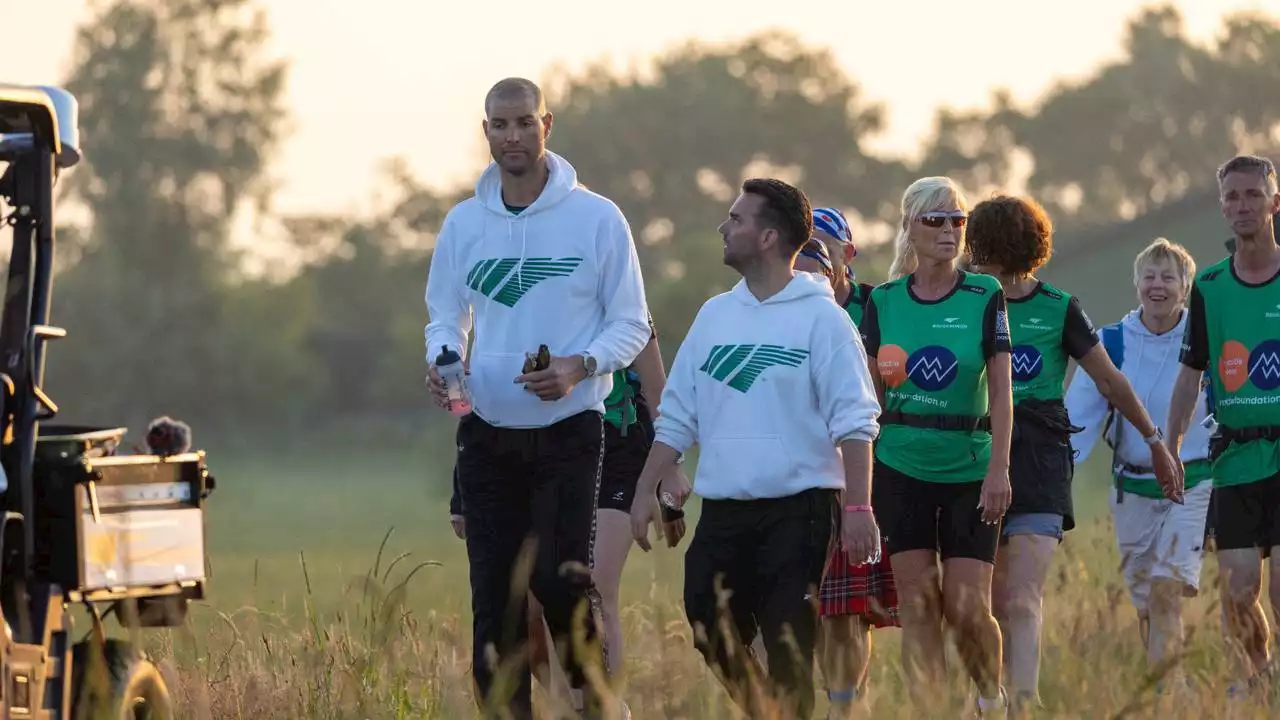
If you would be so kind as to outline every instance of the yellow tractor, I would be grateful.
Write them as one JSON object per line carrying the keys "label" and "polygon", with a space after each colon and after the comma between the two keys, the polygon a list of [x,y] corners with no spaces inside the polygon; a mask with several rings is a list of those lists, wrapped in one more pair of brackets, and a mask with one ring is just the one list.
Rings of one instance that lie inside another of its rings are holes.
{"label": "yellow tractor", "polygon": [[[66,330],[50,324],[55,238],[55,186],[81,159],[76,98],[60,88],[0,84],[0,218],[12,237],[5,298],[0,317],[0,599],[5,632],[0,639],[0,709],[3,718],[45,720],[175,718],[168,689],[157,667],[131,641],[108,636],[105,619],[113,614],[129,638],[148,628],[176,627],[185,623],[189,601],[205,599],[207,574],[204,505],[215,484],[201,451],[190,449],[190,428],[165,417],[150,424],[145,452],[129,454],[120,446],[125,427],[94,427],[51,424],[59,408],[43,388],[47,342],[67,336]],[[89,626],[80,639],[73,637],[73,610],[84,607]]]}

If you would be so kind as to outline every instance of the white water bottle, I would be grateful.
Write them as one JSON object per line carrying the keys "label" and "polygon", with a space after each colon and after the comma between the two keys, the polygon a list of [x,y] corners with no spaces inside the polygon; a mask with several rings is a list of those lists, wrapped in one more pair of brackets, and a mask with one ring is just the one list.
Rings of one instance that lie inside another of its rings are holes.
{"label": "white water bottle", "polygon": [[458,417],[462,417],[470,413],[472,409],[470,398],[466,385],[466,376],[465,367],[461,357],[446,345],[436,359],[436,369],[445,385],[448,401],[447,409],[452,414]]}

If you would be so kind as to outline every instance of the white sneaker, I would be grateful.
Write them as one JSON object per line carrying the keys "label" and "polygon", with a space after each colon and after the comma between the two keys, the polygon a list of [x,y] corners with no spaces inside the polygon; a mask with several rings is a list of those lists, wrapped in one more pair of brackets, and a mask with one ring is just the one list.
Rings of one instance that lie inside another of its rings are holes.
{"label": "white sneaker", "polygon": [[1004,718],[1008,716],[1009,704],[1009,699],[1005,688],[1001,685],[999,692],[998,704],[992,707],[984,707],[984,699],[979,695],[977,700],[978,716],[984,718]]}

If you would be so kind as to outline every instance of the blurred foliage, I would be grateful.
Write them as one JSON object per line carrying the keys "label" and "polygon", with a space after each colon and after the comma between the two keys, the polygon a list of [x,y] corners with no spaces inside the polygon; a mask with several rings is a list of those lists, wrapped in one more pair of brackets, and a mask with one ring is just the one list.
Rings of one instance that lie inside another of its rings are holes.
{"label": "blurred foliage", "polygon": [[1196,190],[1214,186],[1216,167],[1236,153],[1267,151],[1279,142],[1280,99],[1273,90],[1280,81],[1280,28],[1274,18],[1250,12],[1225,16],[1215,45],[1207,48],[1189,41],[1177,10],[1166,6],[1146,8],[1128,23],[1122,56],[1079,82],[1056,82],[1034,108],[1016,109],[1004,91],[995,93],[992,112],[941,112],[923,170],[955,176],[971,188],[1007,185],[1014,175],[1011,159],[1021,152],[1034,162],[1027,188],[1054,216],[1077,223],[1101,224],[1131,219]]}
{"label": "blurred foliage", "polygon": [[[87,208],[91,220],[63,231],[53,319],[71,332],[49,355],[49,387],[68,422],[138,424],[161,412],[183,417],[222,442],[244,439],[277,444],[286,436],[358,427],[412,434],[451,423],[428,409],[422,392],[424,292],[433,235],[446,211],[472,188],[433,193],[396,159],[385,167],[392,198],[369,217],[279,217],[271,210],[270,166],[288,130],[287,62],[266,56],[269,28],[251,0],[117,0],[99,4],[77,32],[75,68],[65,83],[79,98],[87,160],[70,175],[64,199]],[[868,99],[827,53],[779,32],[762,33],[721,47],[687,43],[660,56],[644,74],[619,75],[598,67],[542,79],[557,120],[550,147],[573,161],[583,182],[618,202],[632,224],[665,354],[669,360],[701,303],[736,279],[721,263],[717,226],[745,176],[770,173],[801,184],[815,202],[847,208],[860,228],[858,271],[864,282],[883,280],[888,249],[867,239],[896,223],[900,192],[918,175],[946,173],[962,181],[974,196],[1017,182],[1020,163],[1029,164],[1028,189],[1048,205],[1059,227],[1058,253],[1086,269],[1094,262],[1073,250],[1073,242],[1100,249],[1119,237],[1135,252],[1155,228],[1124,222],[1182,201],[1213,213],[1214,168],[1235,152],[1264,150],[1275,144],[1280,113],[1280,29],[1273,18],[1248,13],[1225,17],[1217,42],[1205,47],[1189,41],[1176,11],[1149,7],[1130,20],[1122,56],[1081,81],[1054,84],[1034,107],[1019,107],[999,91],[988,109],[941,109],[918,162],[873,155],[864,146],[889,122],[888,109]],[[283,226],[300,268],[282,276],[252,277],[231,241],[234,220],[250,210]],[[1132,300],[1124,284],[1101,308],[1088,302],[1088,286],[1101,276],[1077,271],[1077,291],[1093,313],[1114,317]]]}

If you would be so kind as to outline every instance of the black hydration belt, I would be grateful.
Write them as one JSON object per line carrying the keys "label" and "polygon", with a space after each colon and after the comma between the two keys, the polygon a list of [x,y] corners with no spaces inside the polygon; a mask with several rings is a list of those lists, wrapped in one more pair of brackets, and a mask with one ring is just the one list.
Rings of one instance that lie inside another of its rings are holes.
{"label": "black hydration belt", "polygon": [[990,416],[952,415],[924,415],[890,410],[882,413],[879,418],[880,424],[899,425],[917,428],[951,431],[980,432],[991,433]]}
{"label": "black hydration belt", "polygon": [[1267,440],[1280,440],[1280,425],[1262,426],[1255,426],[1240,428],[1229,427],[1219,424],[1216,433],[1210,438],[1209,455],[1211,460],[1217,459],[1232,443],[1244,443]]}

